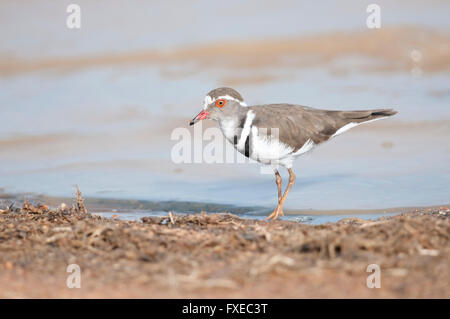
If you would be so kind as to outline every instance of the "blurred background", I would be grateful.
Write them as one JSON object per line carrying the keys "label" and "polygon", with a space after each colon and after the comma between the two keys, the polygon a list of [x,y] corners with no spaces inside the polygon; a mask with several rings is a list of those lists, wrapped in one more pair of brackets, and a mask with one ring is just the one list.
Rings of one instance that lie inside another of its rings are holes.
{"label": "blurred background", "polygon": [[342,1],[214,1],[199,0],[187,1],[75,1],[81,6],[81,29],[67,29],[67,6],[74,1],[2,0],[0,5],[0,187],[2,192],[17,194],[32,193],[53,196],[71,196],[77,183],[86,197],[167,201],[190,201],[248,206],[272,207],[277,199],[274,176],[262,174],[257,164],[174,164],[169,153],[176,142],[169,137],[176,127],[188,127],[188,121],[202,109],[205,93],[218,86],[231,86],[241,93],[248,105],[263,103],[287,102],[321,108],[343,110],[392,107],[400,112],[393,118],[355,128],[297,160],[294,167],[298,179],[286,203],[286,208],[293,210],[320,209],[360,209],[436,205],[450,201],[450,1],[375,1],[381,8],[381,29],[368,29],[366,7],[373,1],[350,0]]}

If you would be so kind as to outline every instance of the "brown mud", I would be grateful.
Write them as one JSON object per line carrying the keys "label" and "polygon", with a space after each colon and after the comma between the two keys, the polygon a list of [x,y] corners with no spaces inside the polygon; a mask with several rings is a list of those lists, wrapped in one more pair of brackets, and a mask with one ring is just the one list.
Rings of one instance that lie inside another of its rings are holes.
{"label": "brown mud", "polygon": [[[28,72],[45,71],[63,71],[68,72],[86,68],[134,65],[149,65],[168,66],[186,62],[195,63],[196,67],[186,73],[186,70],[179,72],[162,71],[162,75],[168,78],[184,77],[186,74],[195,73],[203,69],[220,68],[238,70],[248,69],[253,71],[268,67],[287,68],[307,68],[326,65],[343,57],[354,55],[366,57],[378,63],[366,63],[356,68],[363,72],[378,72],[410,71],[413,63],[409,55],[412,47],[421,48],[423,55],[427,57],[421,64],[421,68],[427,72],[448,72],[450,65],[448,57],[450,46],[450,37],[447,33],[430,29],[425,27],[398,26],[360,32],[331,32],[313,36],[302,36],[289,38],[239,41],[192,46],[184,46],[171,50],[151,50],[117,54],[101,54],[93,56],[57,57],[42,59],[20,59],[13,56],[4,56],[0,61],[0,75],[9,76]],[[270,81],[275,75],[263,73],[253,77],[225,77],[224,82],[228,84],[254,84]],[[345,67],[333,67],[334,74],[345,74],[350,70]]]}
{"label": "brown mud", "polygon": [[[408,298],[415,297],[450,298],[450,211],[446,207],[416,210],[393,217],[384,217],[376,221],[369,221],[353,218],[317,226],[282,220],[270,222],[242,219],[230,214],[218,214],[172,215],[165,217],[146,217],[140,222],[104,218],[83,212],[85,208],[80,195],[72,208],[63,206],[53,210],[44,205],[34,206],[26,202],[22,208],[4,207],[0,212],[0,298],[117,297],[144,298],[215,298],[219,297],[266,298],[303,298],[307,297],[358,298]],[[81,288],[69,289],[65,283],[69,275],[66,271],[68,264],[78,264],[81,270]],[[381,267],[381,288],[368,288],[366,282],[368,276],[367,267],[372,263]]]}

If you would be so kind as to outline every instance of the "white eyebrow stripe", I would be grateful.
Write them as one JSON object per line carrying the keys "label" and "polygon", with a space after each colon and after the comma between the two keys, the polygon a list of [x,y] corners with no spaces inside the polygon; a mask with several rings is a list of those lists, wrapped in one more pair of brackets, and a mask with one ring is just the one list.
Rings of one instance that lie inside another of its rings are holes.
{"label": "white eyebrow stripe", "polygon": [[208,95],[205,96],[204,105],[204,109],[206,109],[208,105],[212,103],[213,101],[213,99]]}
{"label": "white eyebrow stripe", "polygon": [[251,110],[247,112],[246,118],[243,129],[242,130],[240,138],[238,142],[237,147],[238,150],[242,150],[244,149],[246,140],[250,133],[251,126],[253,121],[255,117],[255,113]]}
{"label": "white eyebrow stripe", "polygon": [[204,110],[210,104],[220,99],[232,100],[237,102],[242,106],[246,106],[248,105],[244,102],[237,99],[233,97],[228,95],[219,96],[213,100],[211,96],[207,95],[206,94],[204,105]]}

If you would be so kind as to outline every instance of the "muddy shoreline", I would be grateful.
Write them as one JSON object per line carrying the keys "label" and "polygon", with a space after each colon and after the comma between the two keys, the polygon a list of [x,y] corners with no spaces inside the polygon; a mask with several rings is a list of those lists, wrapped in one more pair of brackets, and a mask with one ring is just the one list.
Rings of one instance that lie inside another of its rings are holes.
{"label": "muddy shoreline", "polygon": [[[123,199],[95,197],[88,197],[83,200],[89,208],[89,212],[131,212],[135,211],[160,212],[183,212],[179,214],[192,213],[197,213],[201,211],[206,211],[210,213],[219,213],[228,212],[239,215],[240,214],[259,212],[265,217],[272,212],[273,207],[255,206],[242,206],[218,203],[179,201],[161,201],[134,199]],[[330,216],[349,215],[364,215],[390,213],[407,213],[413,211],[423,211],[443,207],[450,207],[450,203],[444,203],[441,205],[427,206],[395,207],[391,207],[372,209],[330,209],[326,210],[312,209],[285,209],[285,215],[326,215]],[[35,204],[45,203],[48,207],[55,209],[62,203],[70,203],[74,200],[69,197],[61,197],[30,193],[7,193],[0,187],[0,209],[5,207],[14,203],[20,204],[27,200]]]}
{"label": "muddy shoreline", "polygon": [[[166,217],[145,217],[139,222],[104,218],[87,213],[76,203],[72,208],[52,210],[45,206],[38,207],[28,204],[20,208],[2,209],[0,216],[0,298],[116,297],[147,298],[177,297],[192,298],[238,297],[247,298],[300,298],[309,297],[404,298],[417,297],[450,298],[450,210],[444,207],[425,210],[416,210],[393,217],[385,217],[373,222],[354,218],[318,226],[307,225],[290,221],[265,222],[241,219],[231,214],[201,214]],[[78,264],[81,270],[81,289],[69,289],[65,283],[69,275],[66,271],[68,264]],[[381,268],[381,288],[369,289],[366,284],[368,264],[378,264]]]}

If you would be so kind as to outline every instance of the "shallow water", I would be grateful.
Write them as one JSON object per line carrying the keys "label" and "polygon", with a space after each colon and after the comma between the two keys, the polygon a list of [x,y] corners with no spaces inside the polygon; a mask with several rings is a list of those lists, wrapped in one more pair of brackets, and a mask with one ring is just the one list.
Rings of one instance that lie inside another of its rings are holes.
{"label": "shallow water", "polygon": [[[401,213],[399,212],[390,212],[386,213],[357,214],[357,213],[338,215],[318,215],[296,214],[288,214],[280,218],[282,220],[295,221],[306,224],[317,225],[337,222],[346,218],[359,218],[365,220],[375,220],[382,217],[394,216]],[[146,211],[132,211],[128,212],[98,212],[92,213],[100,216],[110,218],[114,216],[118,219],[140,221],[142,217],[166,217],[168,216],[167,212],[161,211],[154,211],[150,212]],[[252,213],[241,213],[236,215],[244,219],[253,219],[262,220],[266,218],[268,214],[263,215]]]}
{"label": "shallow water", "polygon": [[[291,210],[324,209],[371,209],[393,207],[436,205],[449,202],[450,176],[450,91],[448,85],[450,78],[445,59],[441,58],[442,69],[426,69],[435,51],[447,52],[450,45],[448,37],[437,43],[425,41],[412,30],[396,31],[409,40],[400,50],[379,58],[350,54],[332,57],[331,62],[302,66],[291,63],[297,56],[281,56],[279,64],[256,67],[221,67],[190,56],[167,63],[98,63],[79,65],[69,58],[80,56],[90,59],[100,56],[107,60],[116,54],[133,54],[155,49],[170,52],[182,51],[185,47],[252,39],[280,39],[329,34],[330,45],[337,46],[332,35],[337,31],[353,33],[365,30],[365,6],[359,1],[349,1],[337,7],[332,1],[317,4],[302,4],[297,1],[285,1],[283,6],[275,3],[254,10],[255,1],[242,6],[240,1],[224,4],[200,1],[194,6],[188,5],[181,16],[167,5],[144,3],[138,11],[135,1],[123,6],[109,6],[106,1],[94,2],[79,1],[86,19],[81,30],[73,32],[64,28],[65,6],[46,1],[31,4],[4,0],[0,5],[0,57],[18,59],[18,66],[0,74],[0,186],[10,193],[30,192],[55,196],[71,196],[77,183],[86,197],[96,197],[165,201],[192,201],[228,205],[273,207],[276,202],[276,188],[272,174],[262,174],[258,164],[174,164],[169,154],[176,142],[170,139],[173,128],[187,127],[188,121],[201,109],[204,94],[212,88],[222,85],[236,86],[249,104],[280,102],[298,103],[321,108],[346,109],[393,107],[401,113],[391,119],[356,128],[300,158],[294,165],[297,181],[286,202],[286,208]],[[427,6],[418,0],[407,6],[381,0],[385,28],[409,25],[438,32],[448,31],[449,3],[440,2]],[[204,15],[204,11],[220,13],[230,6],[241,9],[232,17],[233,23],[225,29],[212,15]],[[54,58],[68,61],[66,67],[44,68],[41,61]],[[410,55],[415,49],[423,53],[422,61],[414,62]],[[174,17],[175,25],[167,26],[167,16]],[[35,69],[20,69],[28,63],[34,64]],[[383,37],[373,33],[374,41],[383,41]],[[409,65],[406,69],[396,69],[395,65]],[[379,64],[387,69],[376,70]],[[229,145],[224,149],[234,152]]]}

